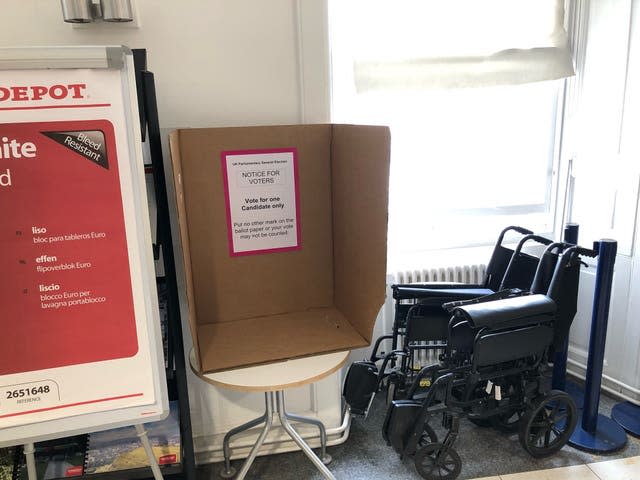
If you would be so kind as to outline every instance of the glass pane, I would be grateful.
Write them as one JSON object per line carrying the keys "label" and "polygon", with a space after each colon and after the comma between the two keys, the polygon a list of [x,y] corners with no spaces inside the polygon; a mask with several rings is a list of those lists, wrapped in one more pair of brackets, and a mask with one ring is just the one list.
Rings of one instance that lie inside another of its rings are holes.
{"label": "glass pane", "polygon": [[507,87],[422,92],[353,94],[349,113],[343,107],[341,121],[390,125],[392,134],[392,151],[390,189],[390,245],[401,250],[419,250],[493,241],[501,228],[514,220],[536,230],[551,229],[551,210],[557,88],[556,82]]}
{"label": "glass pane", "polygon": [[389,258],[427,250],[493,243],[501,229],[508,225],[521,225],[539,233],[553,231],[555,195],[556,118],[560,81],[500,87],[439,90],[357,92],[354,85],[353,18],[330,16],[332,84],[332,122],[390,125],[392,141],[389,214]]}

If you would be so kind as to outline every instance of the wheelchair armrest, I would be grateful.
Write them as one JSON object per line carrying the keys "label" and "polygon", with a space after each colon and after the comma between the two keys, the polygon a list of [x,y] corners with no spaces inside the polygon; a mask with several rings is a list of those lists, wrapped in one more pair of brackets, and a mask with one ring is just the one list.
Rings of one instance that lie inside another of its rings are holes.
{"label": "wheelchair armrest", "polygon": [[451,282],[425,282],[421,283],[399,284],[391,285],[393,292],[393,298],[397,300],[412,299],[416,298],[415,295],[420,293],[420,291],[430,291],[454,289],[455,290],[480,289],[485,288],[480,284],[470,284]]}
{"label": "wheelchair armrest", "polygon": [[382,381],[386,374],[386,368],[389,362],[393,358],[406,356],[409,354],[403,350],[395,350],[385,355],[381,366],[378,372],[378,389]]}
{"label": "wheelchair armrest", "polygon": [[537,294],[509,298],[454,308],[453,313],[457,318],[465,319],[474,327],[505,328],[511,326],[519,326],[531,323],[538,323],[544,321],[549,321],[553,319],[557,309],[556,303],[545,295]]}
{"label": "wheelchair armrest", "polygon": [[490,294],[466,300],[461,300],[449,302],[442,305],[442,308],[446,310],[447,312],[452,313],[455,308],[478,303],[482,303],[507,298],[518,296],[527,295],[528,292],[516,288],[511,289],[506,289]]}
{"label": "wheelchair armrest", "polygon": [[418,300],[422,303],[428,302],[438,306],[450,301],[467,300],[494,293],[493,289],[479,288],[475,286],[463,286],[461,285],[454,288],[429,288],[422,286],[406,286],[394,292],[394,300],[400,300],[409,299]]}
{"label": "wheelchair armrest", "polygon": [[383,359],[383,357],[378,356],[378,350],[382,341],[387,340],[392,340],[394,337],[394,335],[390,334],[386,335],[383,335],[377,338],[377,339],[372,350],[369,360],[373,362]]}

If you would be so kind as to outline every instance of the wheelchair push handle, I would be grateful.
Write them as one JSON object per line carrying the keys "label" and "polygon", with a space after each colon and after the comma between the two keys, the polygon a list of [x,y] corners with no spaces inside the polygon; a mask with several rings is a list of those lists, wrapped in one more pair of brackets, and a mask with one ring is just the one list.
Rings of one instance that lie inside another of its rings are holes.
{"label": "wheelchair push handle", "polygon": [[500,232],[496,245],[501,245],[503,240],[504,240],[505,235],[510,231],[514,231],[521,234],[522,235],[528,235],[533,234],[533,231],[527,229],[519,226],[512,225],[505,228]]}
{"label": "wheelchair push handle", "polygon": [[516,249],[516,252],[519,252],[527,241],[532,240],[544,245],[547,246],[553,243],[553,241],[547,238],[540,235],[535,234],[531,233],[533,234],[528,234],[523,237],[520,241]]}
{"label": "wheelchair push handle", "polygon": [[599,254],[599,242],[594,242],[593,249],[589,249],[582,247],[578,247],[576,248],[576,252],[578,255],[585,256],[592,258],[596,258]]}
{"label": "wheelchair push handle", "polygon": [[504,236],[508,231],[512,230],[517,232],[523,235],[533,234],[533,231],[530,230],[519,226],[508,226],[501,232],[501,236]]}
{"label": "wheelchair push handle", "polygon": [[590,249],[582,247],[575,245],[568,244],[564,244],[566,248],[562,254],[562,258],[563,262],[568,262],[577,259],[581,256],[585,256],[587,257],[594,258],[598,257],[599,253],[599,243],[594,241],[594,248]]}
{"label": "wheelchair push handle", "polygon": [[[565,244],[569,247],[562,252],[562,256],[557,263],[548,289],[547,296],[555,300],[559,297],[562,280],[564,273],[564,266],[571,264],[573,262],[580,262],[580,256],[587,256],[593,258],[597,257],[599,253],[597,248],[591,249],[569,244]],[[597,242],[594,242],[594,247],[597,247]]]}
{"label": "wheelchair push handle", "polygon": [[[518,243],[510,259],[499,286],[499,290],[503,290],[510,286],[514,286],[514,275],[517,276],[518,268],[522,268],[522,263],[525,258],[532,257],[529,255],[521,252],[524,246],[528,241],[533,241],[546,246],[553,245],[553,241],[545,237],[533,233],[523,236]],[[525,284],[516,284],[521,287],[525,287]],[[528,284],[525,288],[529,288]]]}

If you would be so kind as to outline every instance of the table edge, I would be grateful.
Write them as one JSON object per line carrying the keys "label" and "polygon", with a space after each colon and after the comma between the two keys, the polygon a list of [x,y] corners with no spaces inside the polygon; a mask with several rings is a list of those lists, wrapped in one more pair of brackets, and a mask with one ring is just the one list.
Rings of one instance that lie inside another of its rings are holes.
{"label": "table edge", "polygon": [[[294,382],[274,385],[254,386],[241,386],[227,383],[211,379],[206,377],[207,374],[202,374],[195,369],[190,357],[189,365],[192,371],[197,377],[205,382],[218,387],[222,387],[226,389],[242,392],[273,392],[302,386],[316,382],[336,372],[346,364],[350,351],[344,350],[345,355],[342,361],[330,369],[322,373],[306,379]],[[339,352],[329,352],[332,353],[341,353]],[[328,354],[323,352],[323,355]]]}

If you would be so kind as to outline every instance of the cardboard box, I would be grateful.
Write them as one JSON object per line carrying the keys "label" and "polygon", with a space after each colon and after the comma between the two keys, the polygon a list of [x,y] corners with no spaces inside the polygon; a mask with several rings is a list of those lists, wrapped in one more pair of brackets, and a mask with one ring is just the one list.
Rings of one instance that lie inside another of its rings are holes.
{"label": "cardboard box", "polygon": [[[181,238],[184,255],[190,327],[201,372],[211,372],[328,352],[364,347],[371,343],[374,323],[385,296],[387,215],[390,135],[387,127],[343,125],[301,125],[179,130],[171,133],[170,140]],[[297,156],[297,179],[299,247],[235,254],[231,247],[233,228],[227,207],[229,202],[224,152],[276,151],[295,149]]]}

